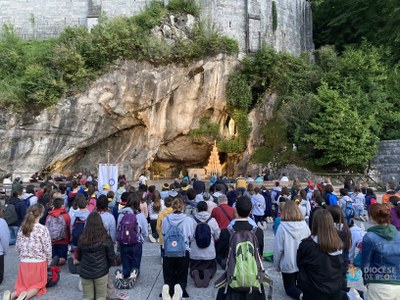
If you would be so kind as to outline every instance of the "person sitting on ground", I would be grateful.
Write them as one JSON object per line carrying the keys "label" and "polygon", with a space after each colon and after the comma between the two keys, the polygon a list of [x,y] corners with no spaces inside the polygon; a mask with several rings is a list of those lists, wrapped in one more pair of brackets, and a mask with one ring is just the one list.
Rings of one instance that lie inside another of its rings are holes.
{"label": "person sitting on ground", "polygon": [[[18,233],[16,245],[16,249],[19,255],[20,262],[18,268],[18,273],[15,285],[15,290],[11,295],[11,299],[16,299],[18,296],[21,299],[29,299],[38,296],[44,295],[46,292],[46,286],[48,278],[47,268],[51,261],[52,252],[50,235],[47,228],[39,223],[39,219],[41,218],[44,211],[44,207],[38,203],[29,207],[21,225],[21,229]],[[3,297],[7,295],[7,290]]]}
{"label": "person sitting on ground", "polygon": [[107,286],[109,270],[115,259],[114,245],[110,237],[107,233],[100,216],[98,212],[93,212],[88,215],[85,227],[79,239],[77,251],[77,259],[80,263],[80,269],[79,273],[82,283],[83,299],[106,299],[107,293]]}
{"label": "person sitting on ground", "polygon": [[[263,232],[260,228],[256,228],[248,222],[248,218],[252,210],[252,205],[250,199],[246,197],[239,197],[236,203],[236,210],[237,214],[236,221],[231,230],[235,232],[242,231],[250,231],[255,230],[255,234],[258,244],[259,255],[262,256],[264,247],[264,236]],[[261,293],[254,291],[249,297],[249,291],[244,292],[238,291],[233,289],[228,286],[226,290],[223,288],[219,288],[216,300],[229,299],[247,299],[258,300],[265,299],[265,292],[262,286]],[[217,254],[221,256],[224,261],[223,265],[225,265],[229,250],[231,234],[227,228],[221,231],[220,238],[217,248]]]}
{"label": "person sitting on ground", "polygon": [[274,244],[274,265],[277,270],[282,273],[283,284],[286,294],[293,299],[299,299],[301,294],[301,290],[297,288],[297,278],[299,270],[297,266],[296,259],[297,252],[300,242],[304,239],[310,236],[311,232],[307,224],[304,220],[304,216],[300,211],[298,206],[292,201],[290,200],[286,202],[282,212],[280,225],[276,233]]}
{"label": "person sitting on ground", "polygon": [[390,224],[390,212],[385,204],[376,203],[370,206],[370,214],[372,221],[376,225],[369,228],[363,238],[361,260],[361,269],[363,273],[364,284],[367,284],[367,299],[382,300],[398,300],[400,293],[400,272],[398,272],[400,264],[400,234],[393,225]]}
{"label": "person sitting on ground", "polygon": [[[57,264],[63,265],[67,262],[68,246],[71,238],[70,229],[71,219],[64,207],[64,201],[61,196],[62,195],[58,193],[54,195],[53,206],[54,207],[48,214],[45,224],[49,231],[52,242],[52,259],[56,258]],[[60,223],[56,220],[63,217],[63,222],[64,226],[59,226]]]}
{"label": "person sitting on ground", "polygon": [[235,217],[235,209],[229,206],[227,202],[227,196],[223,194],[218,197],[218,207],[217,207],[212,210],[211,215],[217,221],[218,225],[221,230],[225,229],[229,224]]}
{"label": "person sitting on ground", "polygon": [[200,201],[197,206],[197,212],[194,217],[195,222],[193,231],[195,232],[193,241],[191,242],[190,261],[190,274],[194,281],[196,287],[208,287],[211,278],[215,275],[217,268],[215,246],[215,241],[219,239],[220,229],[216,221],[207,211],[207,205],[205,201]]}

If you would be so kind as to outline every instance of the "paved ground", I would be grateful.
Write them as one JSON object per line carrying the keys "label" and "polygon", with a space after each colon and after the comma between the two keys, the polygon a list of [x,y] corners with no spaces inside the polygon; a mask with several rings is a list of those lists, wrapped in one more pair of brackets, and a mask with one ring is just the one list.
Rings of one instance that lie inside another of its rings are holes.
{"label": "paved ground", "polygon": [[[161,291],[163,283],[162,269],[159,254],[159,245],[146,242],[144,246],[141,270],[141,275],[133,289],[124,291],[129,295],[131,300],[135,299],[144,300],[146,299],[157,300]],[[74,299],[82,299],[82,294],[78,289],[79,276],[70,274],[66,266],[62,266],[61,280],[56,287],[49,288],[47,294],[39,298],[44,300],[51,299],[65,300]],[[0,286],[1,296],[6,289],[12,289],[17,275],[18,259],[14,246],[12,246],[8,254],[5,258],[5,277],[4,281]],[[217,291],[211,284],[208,288],[196,288],[193,283],[189,278],[187,289],[191,299],[195,300],[206,299],[215,299]],[[273,300],[290,299],[284,293],[280,274],[271,268],[271,263],[264,263],[274,281]],[[273,234],[270,224],[269,227],[265,232],[265,251],[272,251],[273,247]],[[363,288],[361,282],[351,283],[359,288]],[[115,268],[112,268],[109,273],[114,274]],[[223,272],[219,269],[216,276]]]}

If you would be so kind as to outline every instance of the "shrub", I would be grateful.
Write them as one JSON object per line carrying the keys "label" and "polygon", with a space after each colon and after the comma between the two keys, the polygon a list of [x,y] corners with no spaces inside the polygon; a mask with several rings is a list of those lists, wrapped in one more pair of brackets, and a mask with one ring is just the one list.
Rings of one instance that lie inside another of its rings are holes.
{"label": "shrub", "polygon": [[198,0],[170,0],[168,5],[167,7],[169,11],[173,12],[177,12],[190,14],[196,17],[198,17],[199,16],[201,11],[201,7],[197,1]]}

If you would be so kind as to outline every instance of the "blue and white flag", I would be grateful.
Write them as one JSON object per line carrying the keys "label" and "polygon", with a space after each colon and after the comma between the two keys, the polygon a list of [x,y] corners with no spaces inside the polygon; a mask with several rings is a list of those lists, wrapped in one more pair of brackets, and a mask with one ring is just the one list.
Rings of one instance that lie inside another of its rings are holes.
{"label": "blue and white flag", "polygon": [[108,191],[104,189],[105,185],[109,185],[109,190],[113,191],[115,193],[118,187],[118,165],[109,164],[111,165],[103,164],[99,164],[98,183],[98,189],[101,194],[105,194],[106,195]]}

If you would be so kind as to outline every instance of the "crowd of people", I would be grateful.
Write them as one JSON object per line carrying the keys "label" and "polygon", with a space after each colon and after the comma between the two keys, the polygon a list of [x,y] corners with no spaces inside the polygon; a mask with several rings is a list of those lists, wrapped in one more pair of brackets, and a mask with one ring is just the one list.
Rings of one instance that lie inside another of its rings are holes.
{"label": "crowd of people", "polygon": [[[164,284],[159,296],[164,300],[188,298],[187,279],[192,280],[197,288],[208,287],[213,278],[218,289],[217,299],[263,299],[271,295],[272,283],[263,265],[265,229],[272,223],[274,234],[273,266],[281,275],[285,292],[292,299],[333,299],[398,299],[400,292],[400,199],[397,186],[392,182],[388,183],[386,192],[379,204],[373,190],[365,184],[358,185],[350,178],[346,179],[342,188],[336,192],[329,179],[315,185],[310,179],[305,186],[295,179],[290,186],[286,176],[270,189],[250,177],[239,176],[234,183],[215,177],[209,187],[195,176],[164,184],[159,190],[142,178],[137,185],[128,184],[124,175],[118,178],[118,188],[114,193],[106,183],[99,192],[95,178],[80,177],[67,182],[54,182],[50,176],[36,191],[33,183],[23,187],[18,178],[12,181],[12,196],[1,211],[0,226],[0,284],[4,277],[4,257],[13,243],[19,256],[18,273],[13,292],[5,291],[3,300],[15,299],[22,300],[45,294],[49,279],[49,267],[67,264],[70,272],[79,274],[83,299],[124,299],[127,295],[114,289],[133,289],[136,282],[141,276],[141,264],[144,241],[159,243]],[[366,293],[348,287],[348,280],[353,280],[358,269],[362,271]],[[354,220],[373,222],[367,230]],[[120,266],[112,277],[108,274],[111,266]],[[225,271],[216,279],[217,268]]]}

